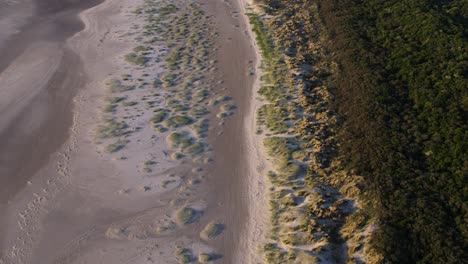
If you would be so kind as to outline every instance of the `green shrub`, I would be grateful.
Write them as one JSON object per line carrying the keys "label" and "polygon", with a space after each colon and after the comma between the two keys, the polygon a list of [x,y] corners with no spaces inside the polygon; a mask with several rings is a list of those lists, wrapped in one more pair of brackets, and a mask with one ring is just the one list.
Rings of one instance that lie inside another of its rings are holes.
{"label": "green shrub", "polygon": [[117,105],[115,104],[107,104],[105,108],[104,107],[104,112],[110,113],[114,113],[117,107]]}

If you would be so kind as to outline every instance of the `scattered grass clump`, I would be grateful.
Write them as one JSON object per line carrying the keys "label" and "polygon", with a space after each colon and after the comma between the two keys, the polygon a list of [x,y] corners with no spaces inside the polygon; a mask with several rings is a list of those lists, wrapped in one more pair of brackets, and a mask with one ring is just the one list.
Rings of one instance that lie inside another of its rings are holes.
{"label": "scattered grass clump", "polygon": [[115,93],[124,92],[135,89],[134,88],[134,86],[124,85],[123,85],[121,81],[116,79],[111,79],[108,84],[109,86],[110,92]]}
{"label": "scattered grass clump", "polygon": [[261,95],[270,102],[273,102],[278,99],[284,97],[284,95],[281,88],[277,85],[265,85],[260,88],[258,93]]}
{"label": "scattered grass clump", "polygon": [[169,129],[159,124],[156,124],[154,127],[155,131],[162,133],[169,131],[167,130]]}
{"label": "scattered grass clump", "polygon": [[191,145],[186,147],[182,149],[182,152],[185,154],[195,155],[203,152],[204,150],[204,144],[200,142],[196,142],[192,144]]}
{"label": "scattered grass clump", "polygon": [[180,104],[175,105],[171,106],[172,109],[177,112],[181,112],[188,111],[190,108],[188,106]]}
{"label": "scattered grass clump", "polygon": [[161,187],[166,188],[171,184],[177,181],[175,180],[165,180],[161,182]]}
{"label": "scattered grass clump", "polygon": [[288,127],[285,123],[287,118],[287,114],[285,110],[280,107],[275,106],[272,104],[266,104],[261,106],[258,112],[260,120],[265,124],[266,128],[270,130],[273,134],[284,133],[287,131]]}
{"label": "scattered grass clump", "polygon": [[106,138],[122,136],[128,134],[127,130],[128,126],[124,121],[118,122],[114,119],[109,119],[107,120],[106,120],[104,125],[100,126],[98,130],[99,136],[102,138]]}
{"label": "scattered grass clump", "polygon": [[123,73],[122,78],[124,81],[128,81],[132,79],[132,75],[128,74],[124,74]]}
{"label": "scattered grass clump", "polygon": [[209,113],[209,112],[207,108],[202,106],[194,106],[189,112],[189,114],[195,117],[200,117]]}
{"label": "scattered grass clump", "polygon": [[195,123],[192,127],[197,136],[201,137],[205,137],[207,134],[209,127],[209,120],[207,119],[201,119],[203,120],[199,120],[196,124]]}
{"label": "scattered grass clump", "polygon": [[140,46],[142,45],[138,46],[133,49],[135,53],[136,51],[136,53],[139,52],[145,52],[151,50],[151,48],[146,46]]}
{"label": "scattered grass clump", "polygon": [[286,180],[295,180],[297,177],[298,176],[303,173],[304,170],[302,166],[293,162],[289,162],[285,163],[278,163],[277,166],[278,170],[282,177],[286,178]]}
{"label": "scattered grass clump", "polygon": [[108,145],[106,148],[106,152],[110,153],[114,153],[124,148],[129,142],[129,140],[121,140],[119,139],[118,141]]}
{"label": "scattered grass clump", "polygon": [[168,118],[164,121],[164,125],[167,127],[172,128],[176,128],[188,125],[192,123],[193,123],[193,119],[189,117],[180,115],[176,115]]}
{"label": "scattered grass clump", "polygon": [[248,16],[250,24],[252,25],[252,30],[255,34],[256,42],[259,46],[260,50],[262,51],[262,55],[263,59],[267,61],[271,61],[274,56],[274,46],[271,39],[268,35],[267,30],[258,15],[253,13],[247,13],[246,15]]}
{"label": "scattered grass clump", "polygon": [[223,231],[224,230],[224,226],[221,224],[213,222],[207,224],[200,234],[200,237],[207,240],[213,239],[220,235]]}
{"label": "scattered grass clump", "polygon": [[134,106],[138,104],[139,103],[135,101],[131,101],[129,102],[123,102],[122,105],[126,107],[129,107]]}
{"label": "scattered grass clump", "polygon": [[230,111],[236,109],[236,106],[232,104],[225,104],[221,105],[220,109],[223,111]]}
{"label": "scattered grass clump", "polygon": [[122,101],[126,100],[126,97],[112,97],[108,98],[105,100],[111,104],[116,104]]}
{"label": "scattered grass clump", "polygon": [[174,152],[176,153],[172,153],[171,155],[171,159],[175,160],[179,160],[185,157],[182,153]]}
{"label": "scattered grass clump", "polygon": [[207,263],[211,261],[212,261],[212,256],[210,254],[204,253],[200,253],[198,256],[198,261],[201,263]]}
{"label": "scattered grass clump", "polygon": [[181,141],[187,137],[182,133],[176,132],[172,132],[174,133],[169,134],[166,138],[170,145],[174,147],[178,146],[183,142]]}
{"label": "scattered grass clump", "polygon": [[208,98],[210,96],[210,92],[208,90],[204,89],[196,91],[193,97],[194,98],[196,102],[201,102]]}
{"label": "scattered grass clump", "polygon": [[177,247],[175,252],[177,260],[180,263],[189,263],[194,261],[194,258],[192,250],[188,248],[185,248]]}
{"label": "scattered grass clump", "polygon": [[146,65],[149,60],[149,58],[145,56],[139,55],[136,53],[130,53],[126,55],[125,56],[125,60],[128,62],[138,65],[142,66]]}
{"label": "scattered grass clump", "polygon": [[286,260],[287,252],[278,247],[277,245],[272,243],[269,243],[264,246],[265,257],[267,261],[267,263],[287,263],[287,258]]}
{"label": "scattered grass clump", "polygon": [[229,116],[229,112],[221,112],[217,114],[216,117],[220,118],[221,119]]}
{"label": "scattered grass clump", "polygon": [[231,97],[227,96],[218,96],[218,97],[212,100],[211,100],[210,104],[212,105],[216,105],[222,102],[227,101],[231,99]]}
{"label": "scattered grass clump", "polygon": [[175,81],[177,77],[178,76],[174,73],[167,73],[162,77],[162,81],[165,87],[170,87],[175,85]]}
{"label": "scattered grass clump", "polygon": [[156,162],[152,160],[148,160],[144,162],[144,165],[147,166],[155,165],[156,163]]}
{"label": "scattered grass clump", "polygon": [[179,209],[176,214],[176,220],[180,225],[184,225],[192,223],[196,221],[198,217],[198,214],[196,210],[192,208],[188,207],[184,207],[180,209]]}
{"label": "scattered grass clump", "polygon": [[159,123],[163,121],[167,118],[169,112],[166,110],[160,110],[154,115],[150,118],[150,122],[157,123]]}
{"label": "scattered grass clump", "polygon": [[181,55],[183,48],[178,48],[168,56],[165,58],[166,64],[170,70],[177,70],[179,67],[181,56]]}
{"label": "scattered grass clump", "polygon": [[114,113],[116,111],[117,105],[115,104],[108,104],[104,107],[103,111],[107,113]]}
{"label": "scattered grass clump", "polygon": [[161,17],[165,17],[176,12],[178,9],[179,8],[175,5],[173,4],[169,4],[167,5],[162,7],[158,10]]}
{"label": "scattered grass clump", "polygon": [[157,79],[153,80],[151,84],[152,84],[153,88],[159,88],[163,83],[160,79]]}

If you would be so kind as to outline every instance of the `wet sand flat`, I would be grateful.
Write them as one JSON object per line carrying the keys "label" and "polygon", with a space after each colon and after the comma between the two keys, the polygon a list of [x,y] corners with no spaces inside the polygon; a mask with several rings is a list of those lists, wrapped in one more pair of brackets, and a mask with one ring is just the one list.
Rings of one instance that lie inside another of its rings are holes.
{"label": "wet sand flat", "polygon": [[2,43],[0,47],[0,86],[2,97],[0,104],[1,119],[0,124],[0,141],[2,145],[0,152],[0,199],[3,203],[24,185],[33,172],[46,162],[50,154],[58,148],[67,138],[67,131],[71,124],[72,99],[78,87],[83,84],[83,76],[79,57],[64,47],[64,41],[69,37],[83,28],[83,24],[78,18],[78,13],[82,10],[98,4],[99,0],[81,1],[13,1],[3,10],[12,12],[4,15],[1,26],[10,30],[1,30],[0,39]]}
{"label": "wet sand flat", "polygon": [[[83,28],[83,24],[78,18],[78,13],[82,10],[98,3],[100,1],[45,1],[17,0],[1,2],[0,18],[0,92],[1,96],[0,105],[0,143],[2,147],[0,151],[0,216],[0,224],[3,220],[4,208],[8,201],[22,188],[33,174],[46,163],[52,153],[66,140],[72,117],[72,99],[77,88],[81,85],[83,78],[78,56],[64,47],[63,41],[70,36]],[[0,230],[0,245],[3,238],[3,226]]]}

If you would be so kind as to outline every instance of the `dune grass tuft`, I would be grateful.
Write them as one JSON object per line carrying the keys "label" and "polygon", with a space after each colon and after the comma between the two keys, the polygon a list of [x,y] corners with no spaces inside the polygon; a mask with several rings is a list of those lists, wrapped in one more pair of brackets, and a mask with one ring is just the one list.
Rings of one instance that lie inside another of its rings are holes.
{"label": "dune grass tuft", "polygon": [[116,104],[127,99],[126,97],[110,97],[105,100],[111,104]]}
{"label": "dune grass tuft", "polygon": [[164,125],[167,127],[172,128],[176,128],[191,124],[193,121],[193,119],[189,117],[180,115],[176,115],[168,118],[164,121]]}
{"label": "dune grass tuft", "polygon": [[212,259],[211,255],[206,253],[202,253],[198,255],[198,261],[201,263],[207,263],[211,261]]}
{"label": "dune grass tuft", "polygon": [[110,92],[114,93],[118,93],[127,91],[135,89],[134,88],[134,86],[125,85],[119,80],[113,79],[108,82]]}
{"label": "dune grass tuft", "polygon": [[140,55],[139,55],[135,53],[130,53],[126,55],[125,56],[125,60],[131,63],[136,64],[142,66],[144,66],[149,60],[150,59],[144,56]]}
{"label": "dune grass tuft", "polygon": [[224,225],[218,223],[212,222],[208,224],[207,224],[203,230],[201,231],[200,236],[202,238],[208,240],[214,239],[222,233],[224,229]]}
{"label": "dune grass tuft", "polygon": [[118,122],[114,119],[109,119],[107,120],[106,120],[104,125],[99,127],[98,131],[99,137],[104,138],[116,137],[125,135],[129,133],[127,130],[128,126],[124,121]]}
{"label": "dune grass tuft", "polygon": [[162,109],[161,110],[157,112],[154,116],[150,118],[150,122],[157,123],[159,123],[165,120],[168,115],[169,111]]}
{"label": "dune grass tuft", "polygon": [[178,262],[181,263],[190,263],[194,261],[194,258],[192,250],[188,248],[177,247],[175,251],[176,257]]}
{"label": "dune grass tuft", "polygon": [[111,144],[110,144],[106,147],[106,151],[109,153],[114,153],[124,148],[129,141],[130,140],[119,140],[115,142]]}
{"label": "dune grass tuft", "polygon": [[180,225],[184,225],[189,224],[195,222],[198,218],[198,213],[195,209],[188,207],[184,207],[180,209],[179,209],[176,214],[176,220]]}
{"label": "dune grass tuft", "polygon": [[182,152],[185,154],[195,155],[200,153],[204,151],[204,147],[203,143],[199,142],[196,142],[182,149]]}

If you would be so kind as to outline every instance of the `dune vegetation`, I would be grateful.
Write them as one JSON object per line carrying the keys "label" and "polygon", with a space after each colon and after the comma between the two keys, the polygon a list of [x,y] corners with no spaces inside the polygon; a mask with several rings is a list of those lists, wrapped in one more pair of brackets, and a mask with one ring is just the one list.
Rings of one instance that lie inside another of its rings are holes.
{"label": "dune vegetation", "polygon": [[346,120],[341,129],[342,154],[347,158],[346,164],[364,177],[369,194],[367,199],[373,201],[369,209],[378,219],[379,227],[372,238],[372,244],[384,257],[386,261],[398,263],[460,263],[466,256],[467,221],[466,194],[466,155],[468,132],[466,120],[467,115],[467,82],[466,59],[468,55],[466,32],[468,10],[466,1],[435,1],[431,0],[387,1],[368,1],[364,4],[353,1],[323,1],[318,1],[320,13],[330,35],[327,48],[335,53],[332,58],[340,64],[340,70],[330,82],[337,96],[336,108]]}
{"label": "dune vegetation", "polygon": [[[259,0],[248,15],[263,57],[262,87],[259,92],[265,101],[258,114],[259,134],[266,133],[265,148],[277,167],[267,175],[272,183],[271,197],[272,225],[271,240],[264,248],[266,260],[271,263],[297,262],[300,255],[312,263],[331,258],[338,262],[365,263],[461,263],[466,257],[466,181],[467,117],[466,60],[468,56],[466,33],[467,1],[435,1],[431,0],[387,1],[324,0],[276,1]],[[295,168],[281,174],[282,166],[293,164],[305,168],[304,181],[299,185],[301,177],[280,177],[294,173]],[[299,216],[293,212],[303,203],[308,204]],[[308,244],[308,251],[296,245]]]}

